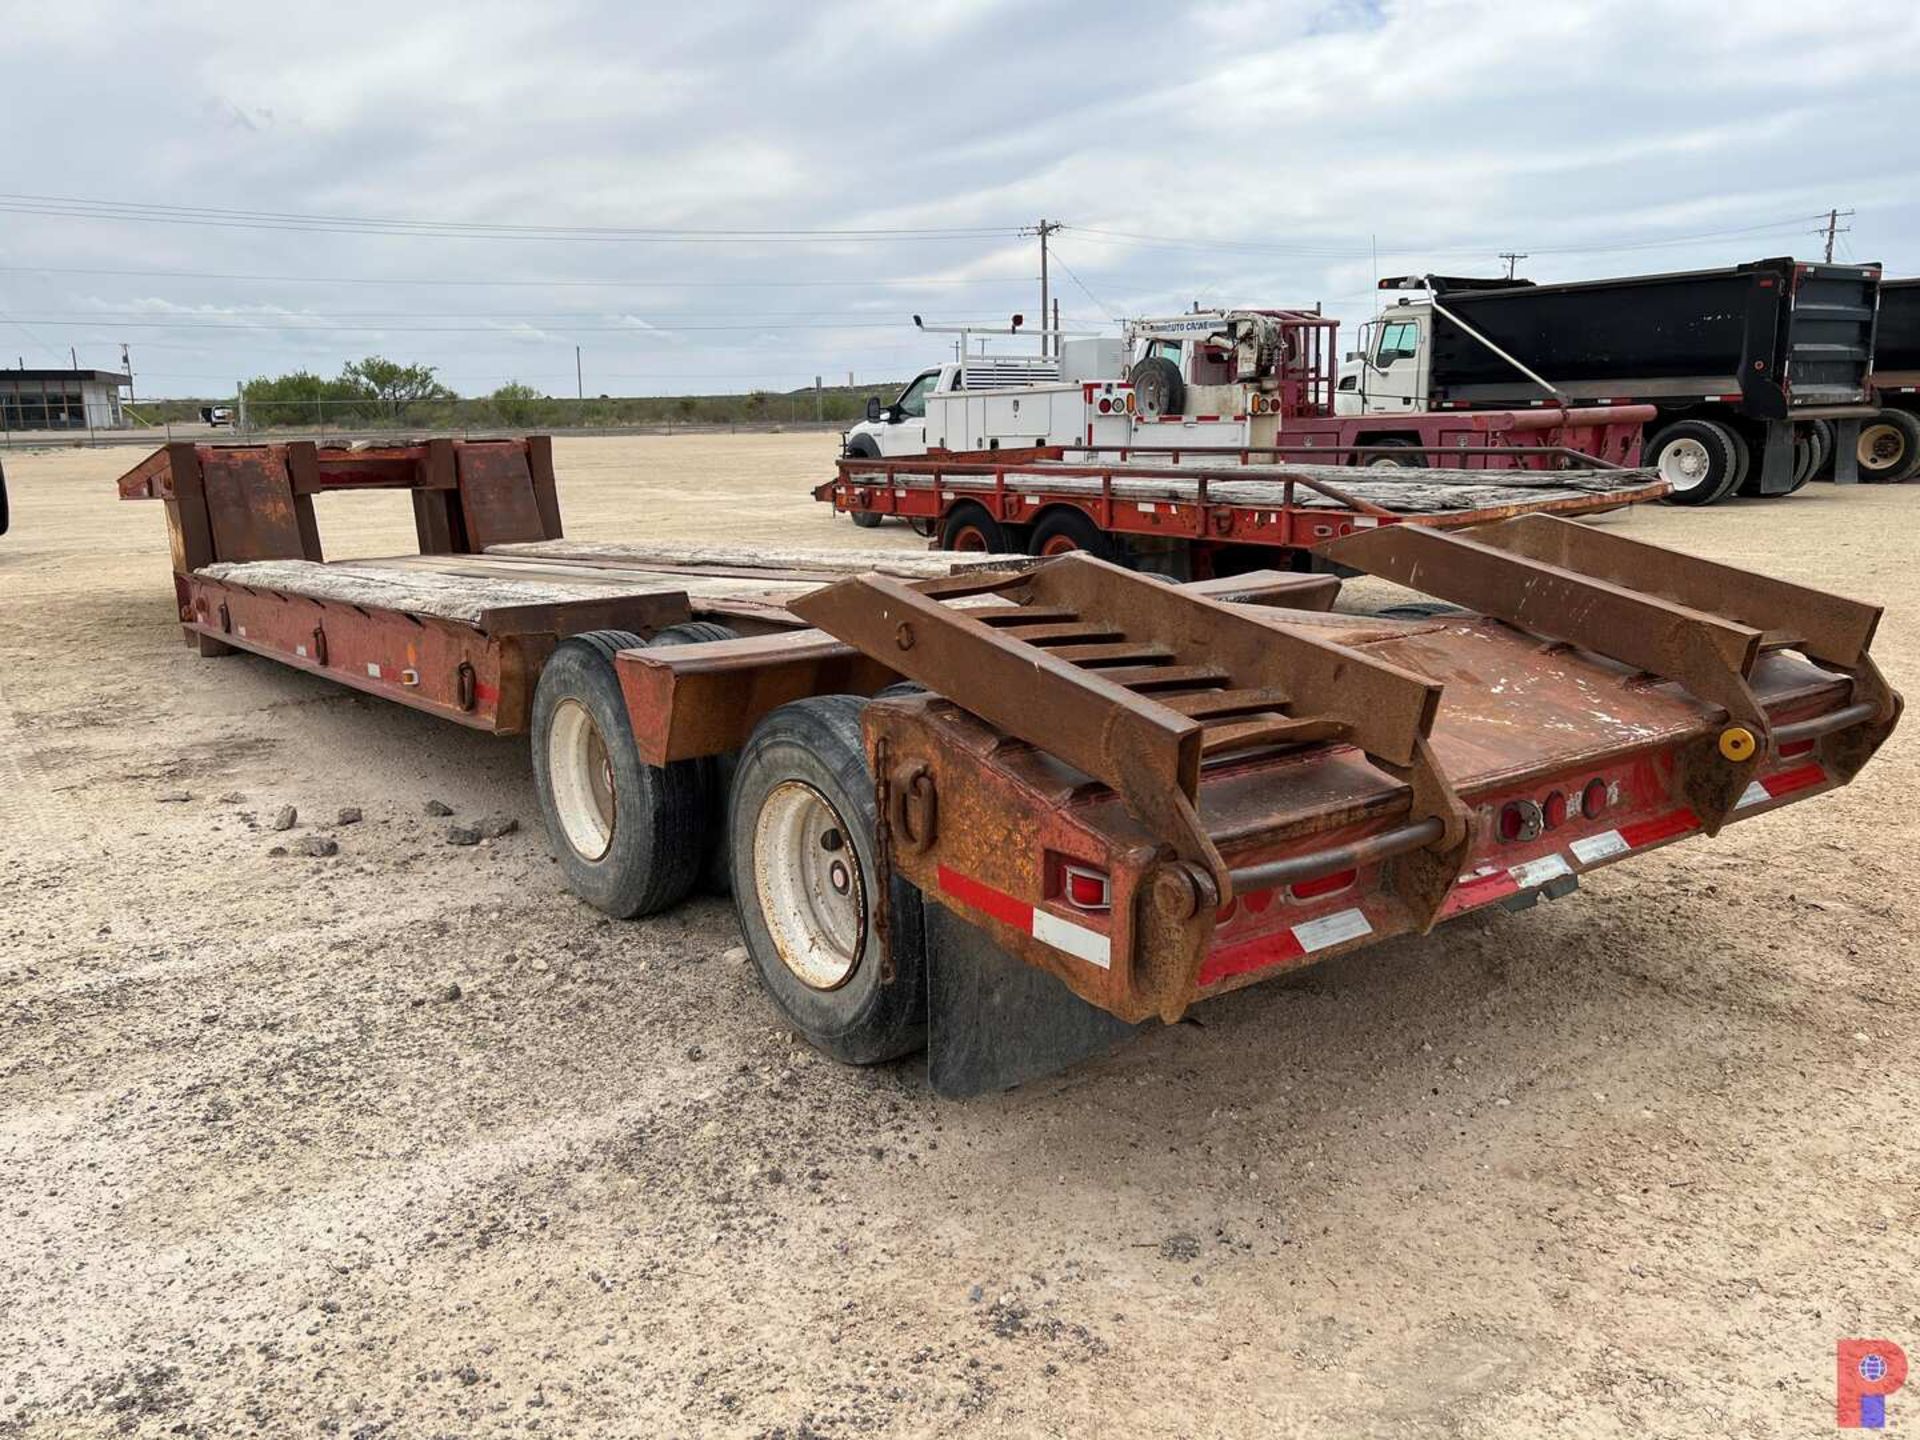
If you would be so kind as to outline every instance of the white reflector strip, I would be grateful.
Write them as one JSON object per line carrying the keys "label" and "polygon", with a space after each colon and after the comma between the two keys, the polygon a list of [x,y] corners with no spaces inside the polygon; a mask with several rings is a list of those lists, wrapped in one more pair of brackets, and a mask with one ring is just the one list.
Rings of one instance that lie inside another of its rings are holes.
{"label": "white reflector strip", "polygon": [[1031,932],[1037,940],[1104,969],[1111,968],[1111,942],[1107,936],[1059,917],[1036,907],[1032,913]]}
{"label": "white reflector strip", "polygon": [[1372,928],[1363,912],[1356,908],[1335,913],[1293,926],[1292,933],[1303,952],[1310,953],[1373,933]]}
{"label": "white reflector strip", "polygon": [[1510,868],[1508,874],[1520,888],[1525,889],[1541,885],[1552,879],[1571,873],[1571,868],[1561,855],[1554,853]]}
{"label": "white reflector strip", "polygon": [[1570,845],[1571,852],[1584,864],[1590,864],[1627,852],[1631,847],[1619,831],[1615,830],[1575,840]]}

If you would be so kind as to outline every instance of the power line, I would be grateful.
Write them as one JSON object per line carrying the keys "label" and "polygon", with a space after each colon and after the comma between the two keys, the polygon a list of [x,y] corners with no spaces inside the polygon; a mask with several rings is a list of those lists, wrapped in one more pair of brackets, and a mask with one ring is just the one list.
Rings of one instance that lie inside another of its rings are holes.
{"label": "power line", "polygon": [[[122,319],[104,314],[83,319],[33,316],[34,322],[106,327],[169,330],[208,330],[235,333],[285,334],[385,331],[409,334],[456,333],[496,334],[509,338],[515,331],[503,325],[461,325],[449,326],[393,325],[371,322],[356,324],[302,324],[279,321],[262,324],[192,321],[157,321]],[[899,321],[789,322],[776,320],[748,324],[694,325],[656,324],[644,321],[622,325],[566,326],[573,333],[620,333],[638,336],[654,333],[754,332],[794,330],[901,330]],[[956,322],[984,328],[1006,325],[1003,317]]]}
{"label": "power line", "polygon": [[[1339,248],[1246,241],[1197,239],[1070,225],[1065,229],[1100,243],[1132,243],[1161,248],[1299,257],[1355,260],[1371,257],[1371,248]],[[1528,254],[1592,254],[1666,247],[1791,228],[1827,218],[1824,211],[1817,215],[1796,216],[1750,225],[1658,238],[1532,246]],[[1391,253],[1457,254],[1482,253],[1481,245],[1398,243]]]}
{"label": "power line", "polygon": [[892,242],[906,240],[971,240],[1017,236],[1019,226],[826,228],[629,227],[519,224],[241,210],[7,193],[0,193],[0,212],[123,222],[269,230],[395,235],[446,238],[643,243],[711,242],[725,243]]}
{"label": "power line", "polygon": [[214,280],[226,282],[412,286],[679,289],[836,288],[917,288],[1032,284],[1035,276],[967,277],[894,277],[853,280],[662,280],[570,278],[529,279],[421,277],[409,278],[297,275],[232,274],[212,272],[20,265],[0,265],[0,273],[77,275],[99,277]]}

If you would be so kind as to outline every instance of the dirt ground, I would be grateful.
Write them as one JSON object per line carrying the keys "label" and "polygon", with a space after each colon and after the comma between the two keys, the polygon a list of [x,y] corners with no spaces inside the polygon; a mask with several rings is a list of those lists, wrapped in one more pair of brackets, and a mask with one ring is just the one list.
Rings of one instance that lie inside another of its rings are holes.
{"label": "dirt ground", "polygon": [[[1054,1436],[1810,1436],[1832,1427],[1835,1339],[1886,1335],[1920,1359],[1920,1070],[1916,1070],[1920,727],[1911,722],[1851,789],[1610,870],[1534,912],[1382,946],[1231,997],[1067,1076],[984,1102],[938,1102],[910,1066],[855,1072],[817,1058],[777,1025],[739,953],[729,904],[707,899],[646,923],[610,923],[565,893],[540,831],[523,742],[487,739],[248,657],[197,659],[174,625],[162,510],[113,498],[127,450],[7,454],[15,516],[0,561],[0,1435]],[[906,531],[858,532],[807,499],[832,443],[818,435],[559,441],[558,466],[569,534],[910,545]],[[1630,533],[1886,604],[1877,653],[1897,685],[1920,686],[1920,489],[1816,487],[1792,499],[1616,517]],[[404,496],[327,497],[320,524],[334,556],[411,549]],[[518,817],[520,831],[476,849],[449,847],[425,803]],[[318,834],[338,839],[335,858],[271,858],[270,846]],[[1920,1389],[1889,1401],[1894,1423],[1920,1424]]]}

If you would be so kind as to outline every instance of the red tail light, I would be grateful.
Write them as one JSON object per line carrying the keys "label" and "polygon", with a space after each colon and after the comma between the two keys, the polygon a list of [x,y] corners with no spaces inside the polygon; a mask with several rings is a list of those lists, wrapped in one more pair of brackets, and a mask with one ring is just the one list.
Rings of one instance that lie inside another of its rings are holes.
{"label": "red tail light", "polygon": [[1588,783],[1583,792],[1581,810],[1584,817],[1588,819],[1598,818],[1607,808],[1608,800],[1608,788],[1605,782],[1597,778]]}
{"label": "red tail light", "polygon": [[1308,900],[1343,890],[1352,885],[1357,877],[1357,869],[1348,869],[1293,884],[1289,890],[1295,900]]}
{"label": "red tail light", "polygon": [[1111,909],[1111,889],[1108,874],[1086,867],[1069,864],[1063,867],[1063,896],[1068,903],[1078,909],[1090,911],[1103,911]]}
{"label": "red tail light", "polygon": [[1542,805],[1542,817],[1545,828],[1554,830],[1566,820],[1568,807],[1566,797],[1563,792],[1556,790],[1549,793]]}
{"label": "red tail light", "polygon": [[1098,403],[1098,412],[1103,415],[1111,414],[1113,410],[1113,401],[1109,398],[1102,398]]}
{"label": "red tail light", "polygon": [[1779,755],[1782,759],[1798,757],[1812,752],[1816,743],[1810,739],[1800,741],[1790,742],[1779,746],[1778,751]]}

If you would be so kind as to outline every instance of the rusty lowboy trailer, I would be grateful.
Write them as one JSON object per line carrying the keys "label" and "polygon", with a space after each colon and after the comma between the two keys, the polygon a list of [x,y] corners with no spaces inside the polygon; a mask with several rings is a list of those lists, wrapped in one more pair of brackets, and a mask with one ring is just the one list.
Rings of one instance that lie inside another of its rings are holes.
{"label": "rusty lowboy trailer", "polygon": [[[682,632],[664,645],[608,628],[558,637],[547,649],[525,714],[542,808],[557,856],[575,891],[616,915],[647,914],[684,896],[718,850],[746,941],[770,997],[801,1033],[842,1060],[873,1062],[926,1048],[934,1087],[956,1095],[1012,1084],[1105,1049],[1136,1026],[1298,966],[1494,905],[1517,908],[1569,892],[1589,870],[1844,786],[1892,731],[1902,706],[1868,655],[1878,609],[1536,514],[1459,535],[1409,525],[1355,533],[1328,547],[1331,559],[1465,607],[1416,616],[1332,613],[1336,579],[1271,573],[1177,587],[1082,554],[945,575],[813,575],[748,618],[755,633]],[[196,606],[197,577],[187,574],[182,616],[195,637],[225,636]],[[653,572],[649,623],[677,615]],[[497,553],[436,562],[521,564]]]}

